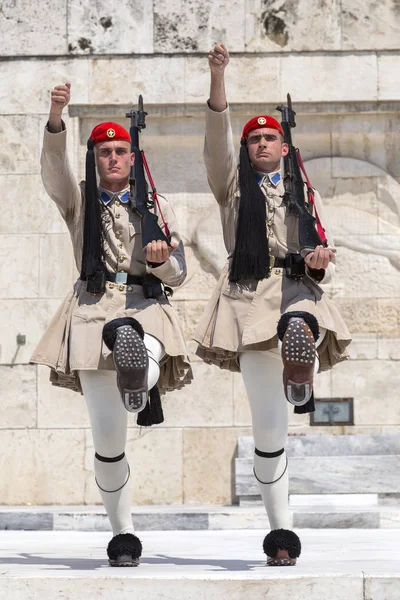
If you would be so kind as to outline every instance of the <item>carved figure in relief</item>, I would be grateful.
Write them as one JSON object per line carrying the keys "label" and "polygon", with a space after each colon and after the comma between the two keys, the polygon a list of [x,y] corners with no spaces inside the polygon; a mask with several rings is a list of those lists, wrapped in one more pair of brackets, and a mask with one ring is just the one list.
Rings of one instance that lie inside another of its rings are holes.
{"label": "carved figure in relief", "polygon": [[268,565],[294,565],[300,553],[300,541],[296,534],[289,530],[287,457],[284,451],[288,425],[287,400],[295,407],[295,412],[309,412],[313,410],[313,377],[320,370],[326,370],[347,357],[346,348],[350,342],[350,334],[340,314],[329,298],[325,296],[321,286],[332,279],[335,269],[335,248],[319,194],[314,189],[312,206],[304,183],[304,202],[313,217],[317,215],[325,230],[326,246],[319,244],[300,253],[298,214],[290,208],[280,161],[291,152],[281,124],[269,115],[255,116],[243,128],[238,169],[236,160],[224,83],[225,70],[229,62],[229,52],[223,44],[218,44],[210,51],[208,58],[211,76],[210,98],[207,104],[204,155],[209,184],[219,206],[224,240],[228,258],[210,301],[193,336],[198,343],[197,353],[205,362],[242,373],[251,408],[255,445],[254,470],[272,529],[263,542]]}
{"label": "carved figure in relief", "polygon": [[[43,182],[47,192],[57,206],[69,229],[76,263],[80,277],[56,314],[32,356],[31,362],[50,366],[52,384],[83,392],[90,416],[95,450],[94,468],[96,479],[114,534],[107,548],[110,566],[138,566],[142,550],[141,542],[134,534],[131,512],[130,470],[125,453],[127,433],[127,411],[138,414],[137,424],[147,426],[164,421],[159,393],[179,388],[190,382],[192,377],[182,330],[162,286],[179,286],[186,278],[185,254],[174,212],[166,200],[161,200],[148,211],[145,197],[140,197],[139,188],[146,194],[145,174],[136,168],[142,157],[138,148],[138,132],[132,134],[116,122],[101,123],[94,128],[89,139],[86,160],[86,181],[78,185],[69,165],[66,147],[67,131],[61,113],[70,101],[70,83],[55,87],[51,94],[51,110],[45,130],[41,161]],[[156,239],[149,239],[144,247],[145,219],[151,220]],[[135,127],[134,117],[131,132]]]}

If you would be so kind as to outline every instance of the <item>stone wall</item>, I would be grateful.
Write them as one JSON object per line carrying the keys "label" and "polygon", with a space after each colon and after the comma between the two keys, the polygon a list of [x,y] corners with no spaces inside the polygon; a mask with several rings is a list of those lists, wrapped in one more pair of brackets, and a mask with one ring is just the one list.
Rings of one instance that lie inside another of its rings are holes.
{"label": "stone wall", "polygon": [[[76,504],[100,502],[92,473],[93,447],[83,398],[74,393],[50,388],[47,368],[28,365],[31,352],[76,275],[65,225],[41,186],[39,162],[42,132],[49,106],[49,93],[56,83],[72,82],[72,98],[67,119],[70,158],[77,176],[82,178],[86,140],[93,125],[104,118],[124,122],[124,115],[142,92],[149,114],[143,142],[158,188],[174,205],[185,238],[189,268],[188,280],[172,300],[181,317],[192,351],[191,333],[212,289],[224,258],[217,210],[208,189],[202,159],[203,107],[208,91],[208,68],[205,54],[215,41],[224,40],[232,55],[226,78],[236,142],[244,120],[261,111],[272,112],[290,90],[299,117],[294,139],[301,148],[313,181],[324,197],[338,247],[338,276],[327,291],[340,307],[354,335],[351,360],[318,377],[317,396],[353,396],[355,403],[355,427],[312,428],[319,433],[400,432],[400,411],[397,400],[399,386],[400,286],[400,193],[400,89],[398,82],[400,10],[395,2],[320,0],[228,0],[219,4],[210,0],[120,1],[29,3],[19,0],[3,3],[0,13],[0,80],[0,181],[4,211],[0,223],[0,396],[3,408],[0,429],[1,504]],[[241,378],[194,361],[195,380],[191,387],[167,396],[165,424],[150,431],[138,430],[130,420],[128,452],[135,479],[133,503],[230,503],[234,499],[232,474],[238,436],[250,434],[250,416]],[[291,417],[291,433],[309,433],[308,416]],[[17,345],[17,334],[26,335],[26,345]]]}

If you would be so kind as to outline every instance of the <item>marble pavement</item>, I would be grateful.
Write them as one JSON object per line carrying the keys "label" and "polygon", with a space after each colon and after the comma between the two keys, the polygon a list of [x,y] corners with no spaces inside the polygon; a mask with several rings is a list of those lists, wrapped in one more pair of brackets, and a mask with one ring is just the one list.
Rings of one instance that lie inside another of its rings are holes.
{"label": "marble pavement", "polygon": [[149,532],[139,533],[145,549],[140,568],[116,569],[108,568],[104,550],[110,536],[108,533],[48,532],[0,532],[0,597],[4,600],[45,600],[59,598],[70,600],[84,596],[86,600],[108,600],[134,598],[138,600],[193,600],[219,600],[226,597],[232,600],[282,600],[290,598],[313,600],[322,597],[326,600],[393,600],[400,596],[400,541],[397,531],[358,530],[302,531],[303,554],[299,563],[295,568],[266,568],[261,546],[263,534],[258,531]]}

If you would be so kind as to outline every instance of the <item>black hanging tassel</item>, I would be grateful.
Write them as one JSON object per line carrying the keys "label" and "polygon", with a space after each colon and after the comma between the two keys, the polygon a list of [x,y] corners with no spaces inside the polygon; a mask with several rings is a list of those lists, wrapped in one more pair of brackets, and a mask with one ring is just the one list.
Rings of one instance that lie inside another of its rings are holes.
{"label": "black hanging tassel", "polygon": [[161,400],[159,390],[156,384],[150,391],[148,400],[145,407],[142,411],[138,413],[137,421],[137,425],[147,427],[164,422],[164,418]]}
{"label": "black hanging tassel", "polygon": [[260,280],[269,276],[269,258],[268,241],[266,225],[266,199],[258,184],[248,155],[246,138],[242,138],[241,143],[239,165],[239,176],[240,198],[235,245],[229,277],[230,282],[235,282],[245,279],[255,279]]}
{"label": "black hanging tassel", "polygon": [[138,426],[149,427],[153,424],[151,418],[150,401],[148,397],[148,400],[146,404],[144,409],[138,413],[137,420],[137,424]]}
{"label": "black hanging tassel", "polygon": [[154,424],[159,424],[164,422],[164,417],[161,400],[158,386],[156,384],[150,391],[150,407],[152,422]]}
{"label": "black hanging tassel", "polygon": [[312,392],[312,394],[308,402],[305,404],[301,406],[295,406],[294,409],[294,413],[297,414],[302,414],[315,412],[314,392]]}
{"label": "black hanging tassel", "polygon": [[86,163],[85,186],[85,204],[84,225],[83,240],[82,263],[80,277],[84,280],[99,271],[105,271],[104,235],[102,223],[102,214],[103,206],[99,201],[96,174],[94,147],[94,141],[89,138],[87,145]]}

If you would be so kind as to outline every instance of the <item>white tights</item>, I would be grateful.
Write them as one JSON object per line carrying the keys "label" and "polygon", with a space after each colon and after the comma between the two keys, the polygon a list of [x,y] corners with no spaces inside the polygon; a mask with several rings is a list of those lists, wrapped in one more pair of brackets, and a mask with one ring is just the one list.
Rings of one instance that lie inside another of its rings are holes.
{"label": "white tights", "polygon": [[[102,457],[114,458],[119,456],[125,452],[127,433],[127,420],[128,414],[122,402],[116,382],[116,372],[112,370],[85,371],[81,369],[79,375],[90,418],[95,452]],[[114,462],[106,462],[99,460],[95,457],[94,464],[95,476],[114,535],[121,533],[133,533],[134,529],[131,515],[131,487],[129,479],[129,467],[125,455],[121,460]],[[159,363],[164,354],[163,346],[157,339],[145,333],[144,341],[149,357],[148,387],[149,391],[157,382],[160,374]]]}
{"label": "white tights", "polygon": [[[248,397],[251,411],[253,432],[255,448],[264,453],[273,453],[283,449],[286,443],[288,428],[288,408],[289,404],[285,396],[283,388],[282,372],[283,367],[279,348],[269,351],[253,351],[243,352],[239,357],[242,376]],[[260,491],[268,516],[271,529],[284,528],[289,528],[289,511],[288,504],[289,482],[286,452],[273,458],[254,455],[254,470],[259,482]],[[327,330],[321,330],[319,339],[316,345],[320,344]],[[317,356],[314,373],[318,373],[319,363]]]}

